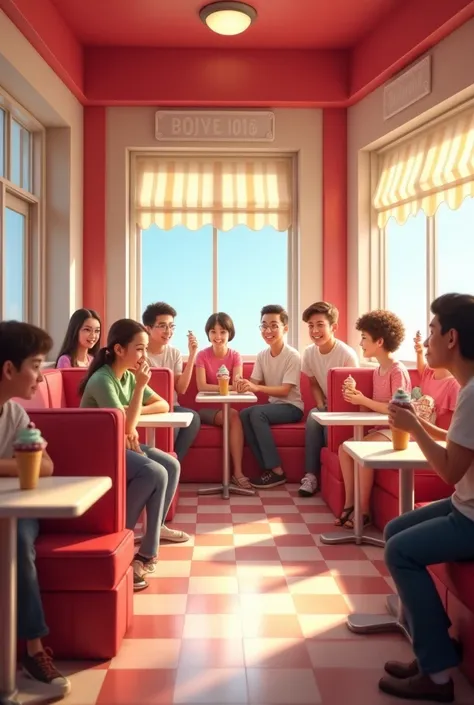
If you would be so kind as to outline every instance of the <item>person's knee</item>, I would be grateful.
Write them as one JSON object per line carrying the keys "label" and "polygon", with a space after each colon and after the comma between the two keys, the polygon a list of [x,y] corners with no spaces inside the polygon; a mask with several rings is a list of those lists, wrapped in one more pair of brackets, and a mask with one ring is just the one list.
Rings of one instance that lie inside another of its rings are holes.
{"label": "person's knee", "polygon": [[388,522],[384,529],[384,534],[383,532],[385,542],[387,542],[393,537],[399,533],[401,529],[399,525],[400,523],[399,521],[400,517],[397,517]]}
{"label": "person's knee", "polygon": [[156,461],[150,460],[146,467],[145,475],[151,487],[159,491],[166,491],[168,483],[168,473],[165,467]]}
{"label": "person's knee", "polygon": [[244,422],[250,418],[251,407],[247,407],[247,408],[242,409],[239,413],[240,418],[242,422]]}
{"label": "person's knee", "polygon": [[406,548],[406,544],[399,533],[390,537],[385,544],[384,556],[386,565],[389,569],[399,564],[401,558],[404,554],[404,548]]}
{"label": "person's knee", "polygon": [[241,421],[240,416],[238,411],[234,409],[230,409],[230,416],[229,418],[231,426],[234,425],[241,425]]}
{"label": "person's knee", "polygon": [[250,419],[251,423],[257,422],[258,423],[268,423],[268,418],[266,412],[265,405],[261,405],[250,408]]}
{"label": "person's knee", "polygon": [[190,426],[191,427],[195,429],[196,433],[199,431],[201,424],[201,419],[198,412],[194,410],[192,410],[193,417]]}

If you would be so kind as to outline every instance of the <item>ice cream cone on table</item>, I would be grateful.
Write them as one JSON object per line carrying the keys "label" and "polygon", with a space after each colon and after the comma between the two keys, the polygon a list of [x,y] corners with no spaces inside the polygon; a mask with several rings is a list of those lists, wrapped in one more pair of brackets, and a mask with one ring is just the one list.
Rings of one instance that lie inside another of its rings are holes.
{"label": "ice cream cone on table", "polygon": [[[405,450],[408,446],[410,438],[410,434],[407,432],[396,428],[392,426],[392,442],[394,450]],[[411,398],[409,394],[400,388],[395,393],[390,403],[403,407],[409,407],[411,402]]]}
{"label": "ice cream cone on table", "polygon": [[230,374],[228,370],[224,364],[219,369],[217,373],[217,377],[219,388],[219,394],[226,397],[229,393],[229,388]]}
{"label": "ice cream cone on table", "polygon": [[35,489],[37,486],[40,474],[40,469],[43,452],[47,445],[39,430],[31,422],[27,428],[21,429],[18,433],[13,446],[17,464],[20,489],[24,490]]}

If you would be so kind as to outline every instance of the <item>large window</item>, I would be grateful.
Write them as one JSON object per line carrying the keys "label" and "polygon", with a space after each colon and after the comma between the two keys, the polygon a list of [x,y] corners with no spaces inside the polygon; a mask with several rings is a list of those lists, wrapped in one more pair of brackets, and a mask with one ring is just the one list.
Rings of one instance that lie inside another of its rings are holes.
{"label": "large window", "polygon": [[42,155],[43,132],[41,126],[7,95],[0,91],[3,106],[0,110],[0,243],[2,255],[0,270],[0,315],[3,320],[14,319],[42,324],[41,237],[41,224],[40,207],[41,184],[33,175],[41,175],[40,162]]}
{"label": "large window", "polygon": [[237,331],[232,345],[244,355],[256,355],[263,345],[259,329],[259,309],[266,304],[277,303],[288,308],[288,232],[280,232],[269,226],[255,232],[244,226],[238,226],[227,232],[221,232],[209,225],[193,232],[180,225],[166,231],[153,225],[141,232],[141,275],[140,310],[153,301],[164,300],[172,305],[178,312],[174,342],[183,352],[187,351],[187,333],[190,329],[197,335],[201,348],[207,344],[204,328],[207,319],[213,311],[224,311],[232,317]]}
{"label": "large window", "polygon": [[[178,311],[174,344],[187,353],[187,333],[190,329],[197,335],[201,348],[207,344],[204,329],[206,320],[213,312],[224,311],[232,317],[237,331],[233,346],[246,356],[255,356],[264,347],[258,327],[260,308],[267,304],[279,304],[291,311],[298,277],[292,266],[294,245],[292,237],[291,178],[291,160],[287,158],[215,157],[191,158],[136,156],[135,210],[132,216],[131,260],[131,313],[139,317],[149,303],[163,299]],[[288,342],[296,345],[297,322],[293,321]]]}
{"label": "large window", "polygon": [[398,314],[406,325],[407,337],[398,354],[401,359],[412,362],[415,358],[413,340],[417,330],[426,335],[430,318],[429,305],[434,298],[445,293],[454,292],[474,294],[473,262],[474,258],[474,198],[468,197],[457,210],[451,210],[447,204],[441,204],[433,216],[426,216],[422,210],[409,218],[400,226],[392,216],[382,231],[385,260],[385,277],[384,306]]}

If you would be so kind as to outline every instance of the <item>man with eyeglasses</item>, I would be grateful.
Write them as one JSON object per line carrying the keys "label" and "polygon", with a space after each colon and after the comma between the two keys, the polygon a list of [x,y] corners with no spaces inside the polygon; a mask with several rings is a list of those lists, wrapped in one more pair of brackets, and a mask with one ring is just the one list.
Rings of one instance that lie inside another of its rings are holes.
{"label": "man with eyeglasses", "polygon": [[189,354],[187,363],[183,372],[183,360],[180,350],[169,344],[174,333],[175,327],[174,320],[177,314],[176,310],[165,302],[158,302],[148,305],[142,316],[142,321],[149,335],[149,340],[147,356],[152,367],[161,367],[170,369],[174,375],[174,411],[191,413],[193,418],[189,428],[175,428],[174,448],[180,462],[182,461],[195,439],[200,429],[200,417],[195,410],[182,407],[178,405],[178,395],[186,393],[191,380],[198,348],[198,341],[191,331],[188,335],[188,346]]}

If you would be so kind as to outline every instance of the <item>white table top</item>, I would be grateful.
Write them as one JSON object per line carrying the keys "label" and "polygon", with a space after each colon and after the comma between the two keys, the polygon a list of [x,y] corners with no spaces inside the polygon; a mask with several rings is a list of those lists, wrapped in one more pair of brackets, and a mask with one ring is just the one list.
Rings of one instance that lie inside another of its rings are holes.
{"label": "white table top", "polygon": [[193,417],[191,413],[187,412],[166,412],[168,413],[148,414],[144,414],[140,416],[136,427],[145,428],[158,428],[162,427],[173,428],[184,428],[190,426]]}
{"label": "white table top", "polygon": [[349,412],[326,412],[312,411],[312,417],[322,425],[327,426],[358,426],[381,425],[388,425],[388,415],[372,412],[363,412],[359,411]]}
{"label": "white table top", "polygon": [[0,517],[35,518],[74,518],[82,515],[112,487],[111,477],[63,477],[53,476],[39,479],[38,487],[33,490],[20,490],[18,478],[5,477],[0,479]]}
{"label": "white table top", "polygon": [[228,395],[221,395],[217,392],[199,392],[196,397],[196,402],[203,403],[210,403],[214,404],[219,403],[221,404],[226,403],[255,403],[257,400],[257,396],[251,392],[245,393],[239,393],[230,391]]}
{"label": "white table top", "polygon": [[[417,443],[410,442],[407,449],[402,451],[394,451],[391,442],[372,442],[346,441],[343,446],[348,453],[355,461],[364,466],[369,468],[384,469],[401,469],[405,468],[414,469],[429,469],[431,466],[421,451]],[[440,445],[447,445],[441,442]]]}

